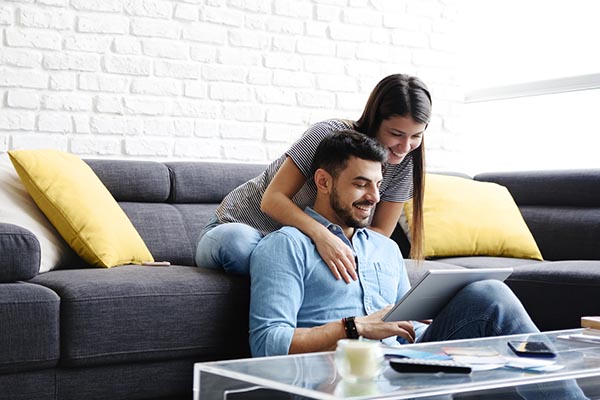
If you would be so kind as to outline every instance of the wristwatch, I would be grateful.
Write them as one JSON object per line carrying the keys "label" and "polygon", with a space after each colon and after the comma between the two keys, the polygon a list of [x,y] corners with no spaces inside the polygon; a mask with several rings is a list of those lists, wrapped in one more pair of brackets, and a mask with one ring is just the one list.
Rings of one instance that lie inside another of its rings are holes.
{"label": "wristwatch", "polygon": [[352,316],[351,317],[347,317],[342,319],[342,321],[346,335],[347,338],[352,339],[357,339],[360,337],[359,336],[355,322],[355,318],[356,317]]}

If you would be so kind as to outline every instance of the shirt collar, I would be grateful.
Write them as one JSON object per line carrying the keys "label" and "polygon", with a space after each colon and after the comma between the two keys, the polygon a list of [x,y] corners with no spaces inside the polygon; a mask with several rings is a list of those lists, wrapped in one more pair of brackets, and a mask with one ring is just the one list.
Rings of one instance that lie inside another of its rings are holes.
{"label": "shirt collar", "polygon": [[[327,229],[335,234],[342,234],[342,229],[339,225],[332,223],[313,209],[310,207],[306,207],[305,211],[307,214],[327,228]],[[363,234],[368,240],[369,236],[368,228],[355,228],[355,235],[359,234]]]}

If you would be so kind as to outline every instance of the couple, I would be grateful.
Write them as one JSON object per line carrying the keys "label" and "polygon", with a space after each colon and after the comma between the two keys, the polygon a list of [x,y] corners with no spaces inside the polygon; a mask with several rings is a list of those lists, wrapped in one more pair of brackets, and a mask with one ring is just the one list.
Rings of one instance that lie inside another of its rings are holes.
{"label": "couple", "polygon": [[[264,237],[252,253],[250,261],[251,293],[250,316],[250,344],[253,357],[333,350],[339,339],[363,337],[391,344],[449,340],[539,332],[520,302],[504,283],[494,280],[477,282],[464,287],[430,324],[409,321],[387,322],[381,320],[391,305],[400,299],[410,286],[400,251],[391,239],[366,227],[380,198],[379,188],[388,151],[375,140],[351,129],[334,133],[323,139],[316,152],[312,166],[317,193],[313,207],[306,208],[306,214],[339,238],[349,247],[355,259],[358,279],[347,284],[333,276],[310,237],[294,227],[286,226]],[[561,381],[520,386],[515,388],[517,398],[531,400],[546,399],[588,399],[574,380]]]}
{"label": "couple", "polygon": [[410,321],[384,322],[382,318],[391,306],[409,290],[410,285],[401,254],[395,242],[381,234],[366,228],[380,199],[379,188],[389,152],[379,142],[353,130],[344,130],[329,135],[320,142],[313,159],[312,170],[317,194],[314,206],[306,208],[305,213],[342,241],[352,253],[356,266],[357,280],[346,283],[334,277],[320,255],[314,242],[297,228],[286,226],[264,237],[253,252],[250,261],[251,292],[250,313],[250,341],[253,357],[332,350],[339,339],[364,337],[392,344],[447,340],[539,332],[519,301],[508,287],[499,281],[481,281],[469,285],[459,292],[431,324]]}
{"label": "couple", "polygon": [[367,338],[406,342],[450,339],[538,331],[508,287],[496,282],[484,282],[466,287],[430,326],[415,322],[384,323],[381,319],[388,305],[395,303],[410,287],[400,252],[394,242],[388,239],[397,223],[404,202],[412,198],[414,209],[411,227],[411,259],[422,259],[422,209],[424,169],[424,133],[430,121],[432,108],[431,96],[425,84],[416,77],[395,73],[381,80],[372,92],[358,121],[331,120],[315,124],[285,153],[256,178],[237,188],[226,197],[200,235],[196,253],[196,264],[203,267],[220,268],[232,273],[251,274],[252,285],[251,308],[251,347],[254,355],[268,355],[331,349],[339,338],[361,336]]}

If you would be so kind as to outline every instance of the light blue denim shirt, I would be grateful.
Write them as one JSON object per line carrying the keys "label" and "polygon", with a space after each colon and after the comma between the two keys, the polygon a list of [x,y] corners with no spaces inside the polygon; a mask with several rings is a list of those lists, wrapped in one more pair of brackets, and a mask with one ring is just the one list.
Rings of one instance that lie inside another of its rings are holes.
{"label": "light blue denim shirt", "polygon": [[[348,284],[342,280],[336,280],[320,256],[310,238],[294,227],[284,227],[264,237],[252,254],[250,264],[251,288],[250,315],[250,344],[253,357],[288,354],[295,328],[308,328],[322,325],[345,317],[368,315],[396,302],[411,288],[402,256],[397,245],[390,238],[365,228],[357,229],[350,242],[344,235],[340,226],[331,223],[312,209],[308,207],[305,212],[330,230],[351,247],[355,255],[359,279]],[[418,336],[425,327],[420,325],[417,330]]]}

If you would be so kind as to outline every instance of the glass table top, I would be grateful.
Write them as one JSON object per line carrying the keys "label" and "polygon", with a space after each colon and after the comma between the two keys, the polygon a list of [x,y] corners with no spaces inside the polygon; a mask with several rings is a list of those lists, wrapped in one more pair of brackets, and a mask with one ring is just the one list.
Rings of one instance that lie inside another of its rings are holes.
{"label": "glass table top", "polygon": [[[600,344],[588,343],[559,339],[557,336],[581,331],[571,330],[487,338],[414,344],[401,347],[442,354],[442,347],[493,347],[500,355],[515,357],[506,344],[510,340],[541,340],[551,344],[558,356],[554,359],[562,368],[554,371],[544,372],[534,372],[504,367],[485,371],[475,371],[470,374],[425,374],[397,373],[387,366],[377,379],[369,382],[352,384],[341,379],[336,370],[333,352],[327,352],[298,355],[199,363],[194,366],[194,390],[195,398],[202,399],[201,385],[209,385],[211,377],[220,377],[310,398],[319,399],[350,398],[387,398],[404,399],[455,393],[460,393],[536,383],[557,381],[594,376],[600,376]],[[225,380],[222,387],[216,389],[227,389]]]}

